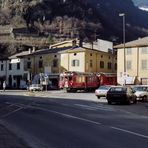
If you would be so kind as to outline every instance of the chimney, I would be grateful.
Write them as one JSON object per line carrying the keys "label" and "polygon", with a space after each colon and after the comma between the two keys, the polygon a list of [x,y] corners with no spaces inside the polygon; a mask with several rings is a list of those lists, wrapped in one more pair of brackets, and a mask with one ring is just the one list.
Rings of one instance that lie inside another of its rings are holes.
{"label": "chimney", "polygon": [[31,48],[29,48],[29,54],[33,53],[32,52]]}
{"label": "chimney", "polygon": [[77,40],[73,40],[72,42],[72,46],[73,48],[76,47],[77,42],[75,41]]}
{"label": "chimney", "polygon": [[79,41],[79,47],[82,47],[83,45],[83,43],[81,42],[83,42],[81,38]]}
{"label": "chimney", "polygon": [[35,47],[33,47],[32,52],[35,52]]}

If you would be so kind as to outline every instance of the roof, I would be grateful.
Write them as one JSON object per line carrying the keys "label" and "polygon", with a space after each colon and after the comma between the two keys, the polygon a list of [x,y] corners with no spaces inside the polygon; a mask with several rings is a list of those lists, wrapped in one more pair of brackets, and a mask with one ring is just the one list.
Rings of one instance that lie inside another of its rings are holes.
{"label": "roof", "polygon": [[29,55],[29,51],[24,51],[13,55],[8,58],[11,59],[12,59],[24,56]]}
{"label": "roof", "polygon": [[24,57],[30,55],[28,56],[41,55],[46,54],[59,53],[74,52],[82,52],[87,50],[88,51],[97,51],[95,52],[107,53],[105,52],[93,49],[91,49],[83,47],[76,46],[74,47],[70,46],[68,47],[54,48],[48,49],[50,48],[45,49],[37,50],[33,52],[29,53],[29,51],[24,51],[20,53],[18,53],[9,57],[9,59],[18,58]]}
{"label": "roof", "polygon": [[44,49],[36,51],[30,54],[31,55],[41,55],[45,54],[56,53],[67,50],[68,49],[72,47],[64,47],[62,48],[55,48],[51,49],[53,48],[49,49]]}
{"label": "roof", "polygon": [[[143,37],[145,38],[140,38],[136,40],[125,43],[125,47],[127,48],[134,47],[144,47],[148,46],[148,37]],[[121,49],[119,48],[124,48],[124,44],[122,44],[114,46],[114,48]]]}
{"label": "roof", "polygon": [[105,53],[107,52],[97,50],[95,49],[90,49],[90,48],[75,46],[77,47],[72,47],[66,50],[59,52],[61,53],[65,53],[69,52],[67,53],[79,52],[83,52],[87,50],[88,51],[93,51],[98,52]]}

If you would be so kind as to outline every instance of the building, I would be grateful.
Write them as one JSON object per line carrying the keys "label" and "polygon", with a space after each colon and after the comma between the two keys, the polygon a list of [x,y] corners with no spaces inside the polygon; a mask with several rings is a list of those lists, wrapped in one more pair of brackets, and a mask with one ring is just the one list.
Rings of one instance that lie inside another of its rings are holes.
{"label": "building", "polygon": [[[45,76],[50,76],[55,78],[59,73],[67,71],[89,72],[93,72],[116,73],[117,65],[117,60],[116,53],[112,50],[107,47],[103,48],[104,47],[100,46],[100,51],[99,48],[95,49],[83,47],[79,46],[79,41],[75,40],[70,40],[72,41],[67,41],[52,45],[49,49],[35,50],[35,48],[24,51],[11,56],[6,59],[1,59],[0,62],[0,78],[1,84],[5,79],[7,83],[7,85],[11,88],[23,88],[28,83],[26,82],[39,83],[43,82],[42,78],[43,76],[45,80]],[[105,43],[104,40],[102,45]],[[58,83],[57,80],[56,83]]]}
{"label": "building", "polygon": [[2,86],[3,82],[6,80],[7,70],[7,66],[6,68],[8,57],[4,57],[3,55],[0,55],[0,88],[2,88]]}
{"label": "building", "polygon": [[7,58],[1,58],[0,63],[0,85],[2,88],[2,84],[5,79],[8,88],[22,88],[26,86],[26,84],[28,72],[24,70],[24,59],[21,59],[16,56],[25,55],[26,53],[27,52],[22,52],[11,56]]}
{"label": "building", "polygon": [[98,50],[104,52],[112,52],[113,48],[113,42],[108,41],[100,39],[97,39],[97,40],[91,43],[82,42],[82,47],[85,47],[86,48]]}
{"label": "building", "polygon": [[142,38],[129,42],[128,41],[125,45],[125,52],[124,49],[124,45],[122,44],[113,47],[117,49],[117,71],[118,83],[122,85],[122,84],[126,83],[127,84],[148,84],[148,37],[144,37],[146,38]]}
{"label": "building", "polygon": [[109,52],[105,52],[97,50],[86,48],[77,46],[75,47],[69,48],[68,50],[60,52],[61,54],[61,70],[59,71],[71,71],[88,72],[97,72],[112,73],[116,73],[117,63],[116,55],[112,52],[108,51]]}

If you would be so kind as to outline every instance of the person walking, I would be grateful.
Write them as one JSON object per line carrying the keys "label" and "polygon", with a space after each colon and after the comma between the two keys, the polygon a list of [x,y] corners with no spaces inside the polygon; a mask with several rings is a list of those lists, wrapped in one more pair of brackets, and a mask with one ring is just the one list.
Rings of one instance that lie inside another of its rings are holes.
{"label": "person walking", "polygon": [[5,91],[6,87],[6,82],[4,80],[3,85],[3,91]]}

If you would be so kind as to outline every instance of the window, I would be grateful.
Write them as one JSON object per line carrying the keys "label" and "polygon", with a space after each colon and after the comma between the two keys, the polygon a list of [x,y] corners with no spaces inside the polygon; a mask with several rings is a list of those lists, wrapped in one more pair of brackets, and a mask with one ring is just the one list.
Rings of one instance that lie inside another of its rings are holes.
{"label": "window", "polygon": [[53,67],[58,67],[58,59],[54,59],[53,62]]}
{"label": "window", "polygon": [[104,68],[104,61],[100,61],[100,68]]}
{"label": "window", "polygon": [[90,67],[93,67],[93,60],[90,60]]}
{"label": "window", "polygon": [[9,63],[9,70],[12,70],[12,65],[13,64]]}
{"label": "window", "polygon": [[148,48],[146,47],[142,47],[141,50],[142,55],[143,54],[147,54],[148,52]]}
{"label": "window", "polygon": [[117,70],[117,63],[115,63],[115,70]]}
{"label": "window", "polygon": [[126,53],[127,55],[131,55],[132,53],[132,49],[130,48],[126,48]]}
{"label": "window", "polygon": [[27,62],[27,68],[30,69],[31,67],[31,62]]}
{"label": "window", "polygon": [[20,63],[17,63],[17,69],[20,69]]}
{"label": "window", "polygon": [[39,68],[42,68],[43,66],[43,61],[39,61]]}
{"label": "window", "polygon": [[112,67],[112,63],[110,62],[108,62],[108,69],[111,69]]}
{"label": "window", "polygon": [[130,61],[126,61],[126,69],[128,70],[132,69],[132,62]]}
{"label": "window", "polygon": [[143,70],[147,69],[147,60],[142,60],[141,62],[141,66]]}
{"label": "window", "polygon": [[4,69],[4,67],[2,63],[1,65],[1,71],[5,70]]}
{"label": "window", "polygon": [[79,66],[79,60],[72,60],[72,66]]}

